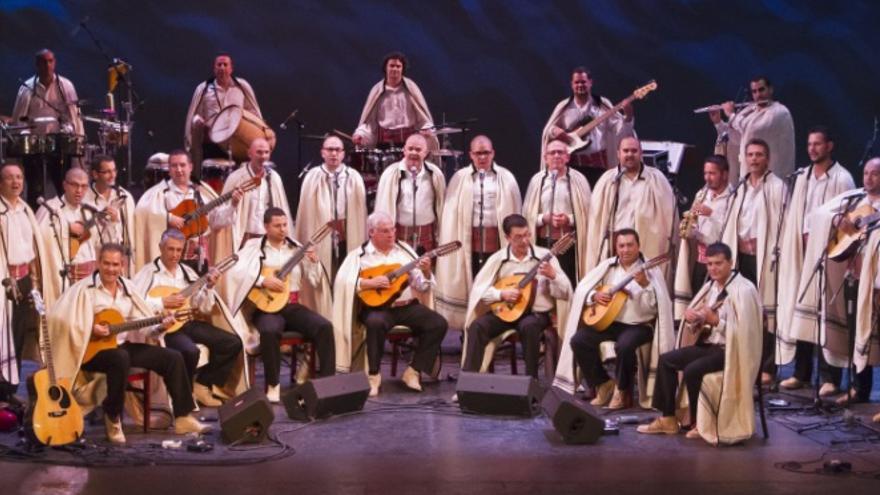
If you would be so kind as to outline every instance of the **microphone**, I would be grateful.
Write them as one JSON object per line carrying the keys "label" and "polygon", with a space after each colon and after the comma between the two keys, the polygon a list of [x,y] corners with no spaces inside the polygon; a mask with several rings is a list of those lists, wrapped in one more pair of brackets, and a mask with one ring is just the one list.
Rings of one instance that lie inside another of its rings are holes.
{"label": "microphone", "polygon": [[39,196],[36,200],[37,204],[41,206],[46,206],[45,204],[46,202],[43,196]]}
{"label": "microphone", "polygon": [[113,58],[111,63],[115,66],[119,66],[120,65],[124,66],[129,69],[132,69],[133,67],[132,65],[124,61],[123,59],[119,58]]}
{"label": "microphone", "polygon": [[748,179],[749,178],[749,174],[747,174],[741,178],[736,184],[734,187],[734,191],[738,190]]}
{"label": "microphone", "polygon": [[81,29],[85,27],[86,23],[88,23],[90,19],[90,16],[84,16],[84,17],[80,19],[79,23],[70,31],[70,37],[74,37],[78,34]]}
{"label": "microphone", "polygon": [[296,109],[290,113],[286,118],[279,126],[280,129],[285,130],[289,127],[288,126],[287,123],[298,113],[298,109]]}
{"label": "microphone", "polygon": [[307,163],[307,164],[303,169],[298,176],[298,179],[302,179],[305,174],[312,168],[312,163],[311,161]]}
{"label": "microphone", "polygon": [[794,178],[806,172],[808,168],[805,167],[798,169],[786,176],[786,180],[789,180]]}

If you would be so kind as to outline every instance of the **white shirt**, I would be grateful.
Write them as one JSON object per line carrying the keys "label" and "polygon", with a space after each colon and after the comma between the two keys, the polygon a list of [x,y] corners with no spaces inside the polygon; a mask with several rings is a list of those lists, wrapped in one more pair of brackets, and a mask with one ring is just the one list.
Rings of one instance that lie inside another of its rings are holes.
{"label": "white shirt", "polygon": [[125,207],[125,200],[119,199],[119,190],[115,188],[110,189],[109,198],[99,193],[92,182],[83,200],[89,203],[99,210],[104,210],[114,202],[117,209],[120,213],[118,222],[111,222],[100,218],[98,223],[101,243],[115,242],[120,244],[124,243],[123,234],[123,224],[122,226],[123,215],[128,215],[134,213],[124,211]]}
{"label": "white shirt", "polygon": [[0,199],[0,209],[7,210],[0,215],[0,223],[6,248],[7,264],[12,265],[19,265],[32,262],[36,256],[34,249],[34,233],[27,215],[27,204],[20,198],[16,198],[15,203],[10,204],[4,199]]}
{"label": "white shirt", "polygon": [[763,196],[766,174],[758,182],[758,186],[752,186],[750,179],[745,182],[745,193],[737,221],[738,239],[745,241],[750,241],[757,238],[758,233],[757,228],[758,219],[756,214],[759,202],[763,201]]}
{"label": "white shirt", "polygon": [[[93,308],[96,314],[106,309],[113,309],[117,311],[128,321],[132,317],[133,303],[120,282],[118,282],[115,297],[105,288],[99,275],[95,274],[93,278],[95,282],[95,287],[90,290],[93,300]],[[116,334],[117,344],[121,344],[127,341],[127,334],[132,332],[125,332]]]}
{"label": "white shirt", "polygon": [[404,85],[401,83],[398,87],[394,88],[386,85],[385,90],[379,98],[377,117],[379,127],[386,129],[399,129],[413,126],[416,121],[415,110],[410,106]]}
{"label": "white shirt", "polygon": [[[264,213],[268,209],[271,196],[271,181],[269,177],[270,171],[266,170],[262,180],[257,188],[246,193],[241,201],[247,201],[249,206],[247,209],[250,213],[246,222],[246,233],[261,235],[265,235],[264,218]],[[250,177],[254,175],[249,163],[242,165],[246,167]],[[230,224],[232,219],[232,210],[230,206]]]}
{"label": "white shirt", "polygon": [[703,200],[703,204],[712,209],[712,213],[708,216],[702,215],[698,216],[693,235],[696,240],[704,244],[710,244],[720,240],[723,232],[723,226],[730,200],[732,189],[728,184],[719,194],[709,190]]}
{"label": "white shirt", "polygon": [[473,186],[473,200],[472,223],[472,227],[493,227],[497,226],[497,217],[498,179],[497,175],[491,167],[483,173],[483,180],[480,179],[480,172],[475,169],[472,174]]}
{"label": "white shirt", "polygon": [[[183,268],[179,266],[175,267],[174,273],[170,272],[164,263],[160,260],[158,261],[159,271],[153,274],[153,280],[152,287],[163,286],[169,286],[179,289],[183,289],[196,280],[187,281]],[[208,314],[211,312],[214,305],[214,301],[212,290],[207,288],[207,285],[203,285],[201,289],[191,296],[190,302],[191,306],[197,308],[201,313]],[[156,313],[163,311],[164,307],[161,297],[151,297],[144,293],[144,298],[149,308]]]}
{"label": "white shirt", "polygon": [[[532,312],[547,312],[554,308],[555,300],[568,300],[570,296],[570,285],[561,281],[567,275],[557,270],[556,278],[552,280],[539,274],[535,278],[535,295],[532,307]],[[517,258],[510,247],[507,247],[507,258],[501,265],[498,271],[496,280],[513,274],[526,273],[536,266],[541,260],[534,255],[534,249],[530,248],[529,252],[522,258]],[[501,300],[501,291],[491,285],[480,299],[485,303],[490,304]]]}
{"label": "white shirt", "polygon": [[[657,315],[657,304],[655,292],[651,284],[643,288],[633,278],[623,289],[630,294],[614,321],[627,324],[641,324],[654,321]],[[628,275],[620,262],[609,267],[605,275],[603,285],[614,286]],[[597,291],[593,290],[587,295],[586,302],[587,306],[594,304],[593,297]],[[635,264],[628,269],[635,268]]]}
{"label": "white shirt", "polygon": [[405,160],[398,163],[398,169],[402,172],[403,178],[399,179],[399,195],[397,205],[397,223],[408,227],[432,224],[436,220],[434,209],[434,191],[431,176],[423,164],[416,175],[417,191],[415,224],[413,224],[413,177],[407,168]]}
{"label": "white shirt", "polygon": [[[377,249],[370,240],[364,248],[365,254],[361,256],[360,263],[361,270],[382,265],[394,264],[405,265],[415,260],[405,250],[395,243],[388,253],[383,253]],[[409,282],[408,286],[401,294],[397,300],[400,301],[407,301],[414,297],[412,290],[423,293],[428,291],[434,283],[433,279],[433,275],[426,277],[419,268],[414,268],[408,272]],[[361,289],[361,279],[357,281],[357,290]]]}
{"label": "white shirt", "polygon": [[62,132],[80,135],[84,134],[82,121],[77,108],[73,103],[78,100],[76,90],[70,81],[56,74],[47,87],[35,76],[27,80],[19,89],[13,112],[13,124],[19,124],[21,117],[27,117],[29,122],[33,124],[35,119],[42,117],[51,117],[58,120],[47,124],[40,124],[32,129],[33,133],[42,135],[50,133]]}
{"label": "white shirt", "polygon": [[[558,126],[569,132],[586,123],[587,117],[598,118],[610,109],[599,105],[594,105],[595,98],[591,97],[583,106],[578,105],[573,97],[563,110],[557,122]],[[575,154],[590,154],[604,150],[606,143],[605,136],[623,133],[628,124],[619,112],[615,112],[610,118],[583,137],[591,140],[590,145],[580,150]]]}
{"label": "white shirt", "polygon": [[[335,215],[331,214],[329,218],[342,220],[346,218],[347,205],[350,193],[350,172],[348,167],[343,164],[337,167],[335,173],[330,171],[325,164],[321,164],[321,169],[324,174],[323,179],[327,184],[331,195],[335,193]],[[331,203],[333,203],[333,198],[331,197]]]}
{"label": "white shirt", "polygon": [[[574,226],[574,219],[572,207],[572,199],[570,195],[570,183],[568,173],[568,169],[563,173],[558,174],[554,190],[552,174],[548,173],[546,178],[542,182],[542,187],[540,197],[540,204],[539,215],[537,219],[537,226],[540,227],[544,225],[543,217],[544,213],[563,214],[567,214],[570,226]],[[543,234],[539,232],[539,237]]]}
{"label": "white shirt", "polygon": [[196,110],[196,115],[200,116],[205,122],[209,122],[215,116],[224,108],[228,106],[236,106],[244,108],[245,101],[245,97],[244,93],[237,84],[233,82],[227,89],[215,83],[207,84],[199,105]]}
{"label": "white shirt", "polygon": [[[711,328],[710,334],[706,339],[706,343],[717,345],[725,345],[726,341],[726,318],[727,304],[723,304],[717,311],[719,319],[718,324]],[[727,283],[727,281],[723,284],[719,284],[713,281],[705,300],[708,306],[712,306],[717,302],[720,295]],[[730,277],[735,276],[732,273]]]}
{"label": "white shirt", "polygon": [[630,179],[628,175],[624,173],[621,177],[618,186],[618,202],[614,220],[614,230],[619,230],[625,228],[635,228],[635,219],[636,209],[639,198],[648,192],[647,180],[642,177],[642,170],[634,179]]}
{"label": "white shirt", "polygon": [[[308,282],[312,287],[320,287],[322,278],[319,264],[309,260],[305,255],[300,262],[289,272],[289,292],[298,292],[302,285],[303,275],[305,275]],[[265,258],[263,264],[263,268],[279,269],[293,256],[295,249],[285,242],[280,247],[276,248],[267,240],[264,245],[264,250]],[[255,285],[258,287],[263,287],[264,276],[259,276]]]}
{"label": "white shirt", "polygon": [[[69,262],[73,264],[79,264],[96,260],[96,253],[94,244],[98,241],[92,235],[86,242],[81,243],[74,258]],[[84,216],[83,209],[81,206],[74,206],[65,201],[63,206],[60,210],[59,213],[63,221],[67,222],[68,228],[72,223],[79,222],[84,222],[92,215]]]}
{"label": "white shirt", "polygon": [[[195,201],[195,197],[193,183],[182,189],[175,184],[170,179],[166,181],[167,190],[165,193],[165,208],[169,211],[175,208],[183,201],[187,199]],[[210,227],[216,229],[222,228],[232,224],[234,217],[234,212],[229,201],[215,208],[208,213],[208,222]],[[205,203],[209,202],[209,199],[202,197],[202,201]],[[262,228],[262,217],[260,224]]]}
{"label": "white shirt", "polygon": [[830,181],[830,177],[827,172],[823,173],[821,177],[815,178],[814,167],[807,173],[809,173],[807,188],[807,195],[804,212],[803,220],[802,233],[807,234],[810,232],[810,217],[813,212],[830,198],[826,198],[827,191]]}

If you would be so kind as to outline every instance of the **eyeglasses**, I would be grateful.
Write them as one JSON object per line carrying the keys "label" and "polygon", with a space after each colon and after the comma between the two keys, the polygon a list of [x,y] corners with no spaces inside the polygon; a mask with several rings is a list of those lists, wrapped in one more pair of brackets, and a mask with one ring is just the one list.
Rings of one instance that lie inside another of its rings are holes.
{"label": "eyeglasses", "polygon": [[471,151],[470,153],[474,155],[481,156],[487,156],[495,152],[491,150],[487,151],[483,150],[485,151]]}
{"label": "eyeglasses", "polygon": [[555,155],[563,155],[568,154],[568,150],[549,150],[545,153],[548,155],[554,156]]}
{"label": "eyeglasses", "polygon": [[65,181],[65,184],[75,189],[77,189],[84,190],[89,188],[88,184],[78,184],[73,182],[67,181]]}

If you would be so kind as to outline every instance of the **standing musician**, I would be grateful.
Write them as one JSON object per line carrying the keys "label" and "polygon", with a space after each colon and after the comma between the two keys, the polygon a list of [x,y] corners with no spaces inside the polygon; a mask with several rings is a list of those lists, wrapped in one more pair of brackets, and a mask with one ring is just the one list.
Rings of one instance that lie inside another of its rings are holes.
{"label": "standing musician", "polygon": [[723,232],[724,223],[728,215],[728,207],[732,197],[733,188],[728,184],[728,164],[726,159],[719,155],[712,155],[705,160],[703,172],[705,186],[697,193],[690,210],[684,213],[679,232],[682,240],[679,251],[674,288],[674,308],[676,320],[680,320],[682,313],[690,301],[696,287],[701,287],[707,277],[705,252],[706,246],[720,240]]}
{"label": "standing musician", "polygon": [[568,167],[569,157],[567,147],[563,141],[555,139],[546,146],[545,158],[547,169],[534,175],[529,182],[523,205],[524,216],[530,221],[533,236],[539,246],[550,248],[554,242],[569,232],[575,232],[576,247],[559,257],[559,263],[573,286],[586,273],[587,243],[589,212],[591,193],[590,185],[582,173]]}
{"label": "standing musician", "polygon": [[98,221],[99,243],[112,242],[123,245],[126,249],[128,264],[125,274],[134,273],[134,251],[138,246],[134,238],[135,203],[132,194],[117,184],[117,168],[114,159],[107,155],[98,155],[94,157],[90,172],[92,182],[83,200],[83,204],[95,207],[97,211],[103,212]]}
{"label": "standing musician", "polygon": [[79,168],[74,168],[67,171],[63,186],[63,195],[48,200],[37,210],[36,217],[47,256],[42,260],[47,266],[50,276],[42,282],[52,288],[51,292],[59,295],[73,284],[92,273],[95,269],[98,240],[97,219],[94,212],[83,206],[83,199],[89,187],[88,176],[85,171]]}
{"label": "standing musician", "polygon": [[[105,310],[115,310],[126,320],[138,320],[151,317],[152,313],[141,297],[137,295],[131,282],[121,277],[125,262],[123,248],[119,244],[108,243],[101,246],[98,256],[98,270],[71,287],[51,308],[47,316],[54,363],[57,375],[63,377],[75,377],[82,371],[106,374],[106,397],[102,403],[107,437],[113,443],[125,443],[121,417],[128,376],[131,368],[144,368],[160,375],[170,396],[173,409],[175,434],[206,433],[211,429],[189,414],[195,409],[190,382],[182,355],[178,352],[158,345],[157,336],[176,321],[174,315],[166,315],[160,325],[112,335],[109,326],[96,320],[95,315]],[[116,345],[100,350],[84,363],[84,358],[92,339],[112,337]],[[89,395],[89,382],[81,385],[81,393],[74,392],[76,398],[95,397],[93,389]],[[87,378],[76,383],[94,381]]]}
{"label": "standing musician", "polygon": [[[336,296],[333,303],[333,320],[336,333],[337,367],[343,371],[356,371],[365,339],[368,363],[362,365],[368,369],[371,396],[377,396],[381,383],[380,367],[386,333],[397,325],[406,325],[419,340],[411,362],[401,377],[404,384],[412,390],[421,391],[420,373],[431,373],[440,351],[440,345],[449,326],[443,317],[431,309],[431,289],[434,284],[430,261],[427,257],[419,259],[414,250],[404,242],[396,241],[394,219],[387,213],[377,210],[368,217],[369,242],[349,254],[340,269],[335,282]],[[408,285],[389,306],[369,307],[359,302],[357,292],[362,290],[388,288],[390,283],[387,277],[361,278],[361,271],[378,266],[393,264],[404,265],[418,259],[417,266],[408,273]]]}
{"label": "standing musician", "polygon": [[375,84],[370,91],[362,111],[358,126],[353,135],[354,145],[361,147],[402,147],[409,136],[422,131],[426,139],[426,149],[435,150],[439,148],[438,140],[430,131],[434,126],[433,119],[424,97],[418,85],[406,76],[408,61],[404,54],[399,52],[393,52],[385,56],[383,63],[383,80]]}
{"label": "standing musician", "polygon": [[[25,123],[32,126],[29,131],[35,135],[44,136],[58,133],[72,137],[85,135],[76,91],[72,82],[56,73],[56,60],[53,51],[44,48],[35,53],[36,75],[24,82],[19,89],[12,113],[12,124]],[[63,172],[71,166],[70,162],[61,163],[55,158],[43,154],[26,156],[23,164],[30,178],[27,190],[27,201],[32,207],[36,207],[36,198],[49,195],[43,188],[46,180],[50,180],[56,192],[61,191]],[[44,165],[49,176],[44,178]]]}
{"label": "standing musician", "polygon": [[[144,193],[139,200],[135,209],[135,237],[141,245],[135,252],[136,258],[135,268],[139,269],[159,256],[158,246],[162,233],[170,227],[182,231],[187,224],[181,216],[171,212],[187,200],[195,206],[203,205],[217,198],[216,194],[210,186],[201,182],[195,182],[191,179],[193,167],[189,154],[182,150],[174,150],[169,153],[169,179],[159,182]],[[225,203],[207,213],[208,229],[187,239],[183,255],[182,261],[200,272],[204,270],[209,262],[220,258],[214,254],[224,246],[227,251],[231,250],[230,229],[224,228],[232,224],[234,209],[244,195],[239,191],[233,191],[230,203]]]}
{"label": "standing musician", "polygon": [[438,225],[443,208],[446,183],[443,173],[437,166],[425,160],[428,153],[428,146],[426,138],[420,134],[414,134],[405,140],[404,159],[386,168],[379,180],[374,211],[385,211],[395,220],[397,239],[409,243],[420,255],[436,247],[436,238],[440,229]]}
{"label": "standing musician", "polygon": [[[279,173],[269,166],[271,154],[269,143],[264,138],[257,138],[251,144],[248,151],[249,161],[231,173],[224,183],[223,194],[233,193],[234,222],[232,232],[232,242],[233,250],[241,248],[247,240],[262,236],[266,233],[263,222],[265,212],[270,208],[280,208],[284,213],[288,221],[288,232],[294,232],[291,213],[282,178]],[[243,201],[236,201],[235,197],[247,181],[260,180],[258,187],[247,194]]]}
{"label": "standing musician", "polygon": [[[668,181],[661,171],[642,164],[642,151],[640,142],[634,136],[620,139],[618,150],[619,167],[605,172],[594,187],[589,211],[590,217],[588,223],[590,230],[587,241],[586,269],[592,269],[602,260],[613,255],[611,233],[626,228],[631,228],[638,231],[642,253],[649,259],[669,251],[674,240],[677,215],[675,196]],[[668,273],[664,266],[664,273]]]}
{"label": "standing musician", "polygon": [[[580,65],[571,71],[571,85],[572,95],[558,103],[547,122],[542,133],[542,169],[545,165],[546,146],[553,140],[560,139],[568,145],[570,139],[567,134],[577,128],[601,116],[614,106],[611,101],[592,92],[593,81],[589,69]],[[620,138],[627,136],[634,136],[633,123],[633,106],[629,104],[624,107],[622,115],[617,113],[583,137],[591,141],[589,146],[572,154],[569,165],[585,175],[593,186],[604,171],[615,166],[617,158],[615,154]]]}
{"label": "standing musician", "polygon": [[[746,147],[749,141],[754,138],[764,139],[773,151],[773,157],[768,168],[782,178],[787,176],[795,169],[795,137],[792,117],[787,107],[773,100],[774,90],[768,78],[764,75],[753,78],[750,82],[750,89],[752,103],[738,110],[732,101],[723,103],[720,110],[711,111],[708,115],[718,134],[718,142],[727,158],[731,167],[730,181],[735,182],[748,173],[747,168],[743,166],[746,162]],[[727,122],[722,121],[721,110],[724,112]]]}
{"label": "standing musician", "polygon": [[[677,349],[664,353],[660,356],[652,404],[662,414],[651,423],[637,427],[640,433],[653,434],[677,434],[681,427],[675,411],[679,408],[678,395],[680,372],[686,389],[689,416],[692,427],[686,438],[702,438],[711,443],[734,443],[750,438],[754,431],[754,419],[753,388],[760,365],[761,332],[761,309],[756,288],[752,283],[732,269],[731,251],[724,243],[714,243],[707,248],[707,266],[710,279],[697,294],[686,312],[679,331]],[[705,375],[724,370],[720,383],[707,384],[704,380]]]}
{"label": "standing musician", "polygon": [[[177,292],[189,286],[199,278],[193,270],[180,262],[186,240],[183,233],[173,228],[163,233],[160,242],[160,256],[142,268],[132,280],[138,295],[143,298],[153,313],[170,312],[189,307],[195,308],[204,319],[192,319],[172,333],[167,333],[160,337],[168,348],[176,350],[182,354],[193,389],[193,397],[196,402],[207,407],[218,407],[223,403],[214,396],[226,398],[236,395],[223,391],[233,371],[241,358],[242,344],[241,336],[247,334],[247,324],[241,317],[233,318],[230,311],[213,290],[220,274],[216,268],[211,268],[205,276],[208,282],[188,298]],[[205,345],[209,351],[207,364],[197,371],[200,354],[197,344]],[[160,288],[180,289],[166,296],[150,295],[151,289]],[[243,373],[234,380],[240,386],[232,388],[234,392],[244,391]]]}
{"label": "standing musician", "polygon": [[[673,347],[673,331],[672,306],[663,274],[659,268],[640,269],[639,263],[645,261],[640,252],[639,234],[631,228],[615,232],[614,240],[617,256],[606,259],[587,274],[577,287],[572,302],[572,310],[566,323],[564,334],[568,342],[564,342],[556,379],[571,386],[574,382],[568,374],[572,368],[570,362],[576,363],[586,381],[597,393],[591,405],[620,409],[632,407],[632,392],[633,376],[637,367],[637,350],[646,343],[651,343],[650,363],[644,362],[639,366],[638,381],[641,405],[648,406],[653,388],[650,370],[656,369],[656,357]],[[633,277],[623,288],[626,294],[626,300],[609,328],[600,330],[584,323],[582,316],[585,311],[596,305],[608,307],[614,295],[602,288],[623,282],[629,276]],[[608,340],[615,341],[616,367],[615,378],[611,379],[605,371],[599,345]]]}
{"label": "standing musician", "polygon": [[323,265],[330,268],[330,280],[334,279],[336,273],[347,253],[363,243],[366,238],[366,221],[367,211],[364,181],[359,172],[343,163],[344,151],[343,142],[337,136],[328,136],[323,142],[321,152],[324,164],[309,171],[303,180],[295,225],[295,238],[306,239],[322,225],[332,221],[334,232],[329,238],[321,241],[316,247],[316,251]]}
{"label": "standing musician", "polygon": [[[880,365],[880,314],[880,254],[880,233],[874,225],[871,229],[861,254],[861,266],[855,307],[857,311],[854,335],[853,356],[852,360],[855,373],[854,389],[842,398],[854,402],[868,402],[873,384],[873,367]],[[872,175],[880,174],[880,157],[875,157],[866,162],[866,170],[871,167]],[[880,413],[873,415],[873,421],[880,423]]]}
{"label": "standing musician", "polygon": [[[315,346],[319,365],[318,376],[333,376],[336,365],[333,325],[324,317],[330,313],[330,283],[325,270],[313,248],[308,248],[302,261],[290,271],[287,281],[280,279],[273,273],[288,261],[301,245],[288,237],[289,220],[285,211],[277,207],[270,207],[264,214],[264,235],[247,241],[238,254],[240,260],[228,273],[230,293],[227,299],[229,307],[236,314],[244,310],[245,316],[256,328],[260,336],[260,349],[268,391],[267,396],[270,402],[280,402],[281,337],[283,333],[292,331],[300,333]],[[262,289],[275,292],[283,292],[287,287],[288,293],[283,295],[288,301],[279,312],[267,312],[249,302],[249,294]]]}
{"label": "standing musician", "polygon": [[[504,218],[502,226],[508,246],[492,255],[475,278],[468,305],[464,350],[462,358],[462,371],[480,372],[486,346],[491,339],[512,328],[517,331],[522,347],[527,374],[537,379],[541,337],[545,329],[552,325],[550,312],[555,309],[557,314],[557,321],[564,321],[568,313],[568,302],[573,288],[554,255],[542,262],[543,257],[549,254],[548,250],[531,244],[531,233],[527,220],[519,214],[512,214]],[[534,288],[534,300],[516,321],[507,323],[490,310],[489,305],[501,301],[516,304],[524,294],[518,289],[498,289],[493,286],[501,278],[516,274],[524,274],[538,265]]]}
{"label": "standing musician", "polygon": [[262,120],[262,114],[253,89],[245,79],[233,76],[233,62],[229,53],[219,53],[214,57],[213,76],[196,87],[186,118],[184,140],[185,149],[189,152],[196,167],[196,177],[201,178],[201,161],[206,158],[228,158],[230,153],[211,141],[208,136],[216,118],[223,109],[231,106],[238,107],[255,114]]}
{"label": "standing musician", "polygon": [[[833,160],[834,138],[825,126],[815,126],[808,131],[807,151],[812,165],[798,169],[791,197],[785,216],[780,246],[779,280],[784,281],[778,288],[778,336],[780,341],[777,350],[776,362],[783,365],[795,359],[794,375],[779,383],[785,389],[797,389],[810,382],[813,369],[814,343],[818,336],[817,321],[814,317],[818,304],[815,290],[811,290],[804,301],[798,302],[827,243],[831,222],[825,223],[825,229],[818,228],[814,213],[824,204],[839,195],[855,188],[853,177],[841,164]],[[836,392],[839,375],[826,365],[824,353],[819,353],[821,390],[819,395],[831,395]],[[841,283],[845,267],[838,263],[827,263],[828,287],[837,287]],[[829,321],[840,329],[843,325],[843,300],[839,297],[834,309],[837,316]],[[817,236],[814,251],[809,253],[810,239]],[[798,318],[798,307],[803,307],[805,318]],[[818,282],[818,277],[813,277],[812,285]],[[847,351],[839,349],[845,356]]]}
{"label": "standing musician", "polygon": [[494,162],[495,153],[490,138],[479,134],[470,143],[471,166],[457,171],[451,179],[444,204],[439,241],[441,245],[457,240],[463,241],[463,249],[437,260],[438,283],[435,299],[437,311],[444,316],[452,328],[463,328],[467,304],[474,278],[492,254],[507,247],[506,236],[499,236],[499,228],[504,218],[521,211],[521,196],[516,179],[510,171]]}
{"label": "standing musician", "polygon": [[41,282],[51,276],[44,260],[47,256],[38,225],[31,209],[21,196],[25,183],[22,165],[12,162],[6,162],[0,168],[0,277],[3,287],[0,291],[0,402],[11,402],[18,385],[22,358],[37,359],[38,321],[34,307],[27,297],[34,287],[43,288],[43,298],[54,301],[58,294],[50,294],[47,286]]}
{"label": "standing musician", "polygon": [[741,182],[734,193],[723,235],[723,242],[731,248],[734,265],[741,275],[756,285],[761,299],[763,314],[762,384],[770,384],[776,374],[775,358],[778,267],[779,263],[777,249],[780,224],[784,215],[783,206],[787,191],[783,180],[769,170],[770,149],[766,142],[756,138],[747,143],[745,156],[749,174],[746,180]]}

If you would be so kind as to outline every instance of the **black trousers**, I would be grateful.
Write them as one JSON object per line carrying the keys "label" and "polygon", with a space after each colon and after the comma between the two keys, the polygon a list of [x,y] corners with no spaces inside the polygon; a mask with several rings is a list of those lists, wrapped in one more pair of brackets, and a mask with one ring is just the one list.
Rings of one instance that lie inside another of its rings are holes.
{"label": "black trousers", "polygon": [[[12,313],[12,329],[13,347],[15,354],[16,364],[20,374],[22,359],[22,355],[26,338],[30,332],[36,340],[38,331],[38,316],[33,306],[27,298],[32,286],[32,282],[30,277],[25,277],[17,282],[19,290],[23,297],[22,301],[18,303],[13,302]],[[6,401],[10,396],[14,395],[18,387],[3,379],[0,383],[0,401]],[[8,293],[6,297],[10,297]]]}
{"label": "black trousers", "polygon": [[62,185],[64,175],[71,165],[71,160],[69,156],[64,159],[56,155],[31,155],[23,158],[22,162],[27,179],[26,184],[26,202],[36,211],[39,206],[36,200],[41,196],[48,200],[52,195],[52,189],[54,189],[54,195],[61,195],[63,191]]}
{"label": "black trousers", "polygon": [[209,361],[199,372],[195,382],[210,387],[214,385],[222,387],[226,382],[239,354],[242,350],[242,344],[237,335],[222,330],[206,322],[194,320],[188,322],[179,330],[170,334],[166,334],[164,339],[167,347],[179,351],[183,356],[187,371],[191,381],[196,377],[196,370],[200,355],[197,344],[205,345],[209,351]]}
{"label": "black trousers", "polygon": [[419,303],[415,303],[404,306],[389,308],[363,308],[360,313],[359,318],[366,328],[366,341],[370,375],[379,374],[381,362],[384,351],[385,338],[388,331],[396,325],[404,325],[410,328],[414,336],[418,337],[418,344],[410,365],[417,371],[430,373],[440,350],[440,346],[448,328],[448,323],[441,315]]}
{"label": "black trousers", "polygon": [[[562,269],[568,277],[573,287],[577,285],[577,262],[576,258],[577,254],[577,245],[576,243],[570,247],[568,251],[560,256],[556,257]],[[540,237],[536,242],[537,245],[550,249],[556,241],[545,237]],[[542,229],[538,229],[539,233]]]}
{"label": "black trousers", "polygon": [[116,348],[104,350],[95,355],[88,363],[82,365],[81,369],[92,372],[99,372],[107,374],[107,396],[103,404],[104,413],[113,419],[118,418],[122,411],[128,375],[131,367],[144,368],[157,373],[162,377],[172,400],[173,412],[175,417],[185,416],[195,409],[192,394],[192,387],[181,352],[175,350],[147,344],[125,343]]}
{"label": "black trousers", "polygon": [[525,314],[513,323],[506,322],[497,317],[493,312],[488,312],[477,318],[466,330],[468,336],[467,357],[463,371],[478,372],[482,364],[485,348],[489,341],[510,328],[514,328],[517,332],[522,346],[524,359],[527,373],[534,378],[538,379],[538,366],[540,346],[540,340],[544,330],[551,324],[550,314],[546,312]]}
{"label": "black trousers", "polygon": [[581,322],[570,342],[570,346],[574,354],[575,359],[587,382],[592,387],[596,387],[606,382],[609,378],[601,359],[599,348],[602,342],[611,340],[615,341],[617,389],[624,391],[631,390],[633,376],[636,370],[637,362],[636,351],[642,345],[651,341],[653,337],[653,329],[647,325],[633,325],[615,322],[605,330],[600,332]]}
{"label": "black trousers", "polygon": [[334,375],[336,363],[335,352],[335,343],[332,324],[322,316],[300,304],[288,304],[288,305],[277,313],[266,313],[256,309],[253,318],[254,323],[260,334],[260,348],[264,369],[266,383],[271,386],[278,385],[280,381],[281,353],[280,346],[282,335],[285,331],[292,331],[300,333],[315,346],[317,356],[320,366],[317,374],[322,377]]}
{"label": "black trousers", "polygon": [[663,354],[659,358],[656,382],[651,406],[661,411],[663,416],[674,416],[677,407],[678,371],[683,372],[685,385],[687,389],[691,421],[695,423],[697,407],[703,378],[706,374],[724,370],[725,350],[723,346],[704,344],[700,344],[674,350]]}
{"label": "black trousers", "polygon": [[829,365],[825,359],[822,349],[815,344],[808,342],[799,340],[796,344],[795,361],[795,368],[793,376],[804,382],[808,383],[812,381],[812,377],[815,355],[818,352],[819,366],[819,373],[820,383],[831,383],[836,385],[840,384],[842,376],[842,369]]}

